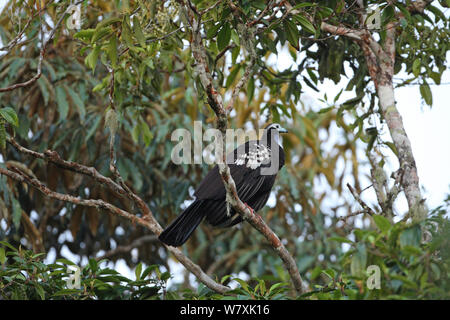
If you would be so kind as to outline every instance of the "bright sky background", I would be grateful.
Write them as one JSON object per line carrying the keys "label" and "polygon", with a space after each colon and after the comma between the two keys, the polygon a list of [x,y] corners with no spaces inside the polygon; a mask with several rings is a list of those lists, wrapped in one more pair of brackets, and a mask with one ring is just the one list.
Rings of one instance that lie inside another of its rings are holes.
{"label": "bright sky background", "polygon": [[[430,208],[434,208],[442,203],[446,196],[450,191],[450,73],[447,69],[442,78],[442,85],[431,85],[433,96],[433,108],[428,107],[421,101],[419,86],[409,86],[396,89],[395,94],[397,105],[402,116],[406,130],[411,142],[419,173],[420,183],[424,190],[424,195]],[[335,97],[344,84],[335,85],[332,81],[326,81],[317,87],[322,93],[318,94],[310,89],[301,98],[318,103],[317,99],[323,97],[323,93],[327,92],[328,97]],[[275,63],[281,70],[289,67],[293,62],[289,54],[284,49]],[[133,274],[122,260],[115,266],[116,270],[127,276],[135,278]],[[175,282],[182,278],[181,268],[172,270],[177,276]],[[77,261],[67,248],[63,253],[67,258]],[[353,97],[353,93],[342,94],[340,101]],[[6,0],[0,0],[0,11],[4,6]],[[50,251],[48,260],[52,261],[52,252]],[[401,75],[395,76],[399,79],[405,78]],[[71,237],[70,232],[66,232],[66,236]],[[446,61],[450,62],[449,54]]]}

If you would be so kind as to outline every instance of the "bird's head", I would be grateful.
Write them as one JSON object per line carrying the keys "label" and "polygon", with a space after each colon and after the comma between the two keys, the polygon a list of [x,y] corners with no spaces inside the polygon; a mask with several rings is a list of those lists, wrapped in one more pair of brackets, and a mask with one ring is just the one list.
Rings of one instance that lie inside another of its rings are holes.
{"label": "bird's head", "polygon": [[282,141],[280,137],[280,134],[284,133],[288,133],[288,131],[279,124],[277,123],[271,123],[264,128],[264,135],[262,139],[266,142],[269,147],[272,145],[272,138],[278,145],[282,146]]}
{"label": "bird's head", "polygon": [[268,124],[264,129],[268,131],[275,132],[271,130],[276,130],[276,132],[281,133],[288,133],[288,131],[279,124],[277,123],[270,123],[272,124]]}

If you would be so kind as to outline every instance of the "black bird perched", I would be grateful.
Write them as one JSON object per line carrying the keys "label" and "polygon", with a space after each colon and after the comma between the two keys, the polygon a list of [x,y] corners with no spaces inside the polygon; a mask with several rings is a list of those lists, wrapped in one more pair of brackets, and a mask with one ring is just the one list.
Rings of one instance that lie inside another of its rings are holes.
{"label": "black bird perched", "polygon": [[[229,166],[231,175],[235,182],[238,195],[241,200],[255,212],[262,208],[266,204],[277,174],[284,164],[284,152],[280,142],[279,134],[288,132],[278,124],[274,123],[266,126],[261,139],[248,141],[237,148],[227,156],[227,162]],[[230,227],[242,221],[241,216],[226,202],[226,191],[222,180],[220,176],[217,164],[206,176],[194,193],[196,200],[188,207],[160,234],[159,239],[168,245],[179,246],[186,242],[192,233],[205,217],[210,225],[221,227]]]}

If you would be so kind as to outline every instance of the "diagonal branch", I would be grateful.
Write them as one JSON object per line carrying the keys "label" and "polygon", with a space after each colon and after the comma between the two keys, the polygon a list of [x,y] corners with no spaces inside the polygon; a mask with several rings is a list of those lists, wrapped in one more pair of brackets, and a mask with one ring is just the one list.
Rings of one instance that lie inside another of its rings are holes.
{"label": "diagonal branch", "polygon": [[290,275],[296,291],[300,294],[305,292],[304,284],[300,275],[295,261],[277,236],[267,225],[260,216],[253,213],[239,198],[234,180],[231,175],[230,170],[226,162],[226,153],[224,151],[227,123],[227,110],[225,109],[222,97],[214,87],[211,75],[207,64],[206,51],[203,45],[200,28],[201,24],[200,18],[191,4],[185,3],[185,0],[178,0],[181,6],[183,14],[193,30],[190,44],[193,55],[196,62],[196,69],[203,87],[206,91],[208,102],[211,108],[215,112],[217,119],[217,127],[222,133],[223,139],[218,139],[219,148],[222,152],[221,158],[218,162],[219,172],[225,187],[228,202],[237,212],[266,238],[282,260],[286,268]]}
{"label": "diagonal branch", "polygon": [[[94,207],[98,209],[103,209],[127,219],[148,229],[157,236],[161,233],[163,229],[154,217],[153,214],[147,205],[138,195],[131,193],[132,197],[142,212],[142,218],[128,212],[100,199],[83,199],[66,194],[59,193],[51,190],[40,181],[23,173],[17,168],[13,171],[6,169],[0,167],[0,175],[4,175],[16,181],[28,184],[41,192],[46,196],[53,199],[73,203],[79,205],[90,207]],[[95,168],[85,166],[75,162],[63,160],[56,151],[47,150],[43,153],[36,152],[28,149],[20,145],[12,138],[8,138],[8,142],[16,148],[20,152],[38,159],[42,159],[52,163],[61,168],[91,177],[99,183],[105,185],[118,194],[123,196],[127,196],[127,192],[119,184],[108,178],[100,174]],[[216,282],[212,279],[197,265],[193,262],[178,249],[170,246],[165,246],[178,260],[188,270],[195,275],[197,279],[211,289],[219,293],[223,294],[231,289]]]}

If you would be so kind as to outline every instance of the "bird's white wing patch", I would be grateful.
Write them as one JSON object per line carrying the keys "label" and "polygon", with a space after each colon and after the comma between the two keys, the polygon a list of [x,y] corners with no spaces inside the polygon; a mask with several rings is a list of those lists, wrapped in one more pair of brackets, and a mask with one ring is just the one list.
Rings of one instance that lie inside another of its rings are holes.
{"label": "bird's white wing patch", "polygon": [[[246,163],[246,167],[247,167],[253,170],[258,168],[263,163],[270,158],[270,150],[267,146],[260,144],[252,144],[248,153],[239,154],[235,162],[236,165],[243,165]],[[246,161],[247,159],[247,164]]]}
{"label": "bird's white wing patch", "polygon": [[245,164],[245,161],[247,157],[247,154],[243,154],[239,155],[239,156],[235,162],[236,165],[241,165]]}

